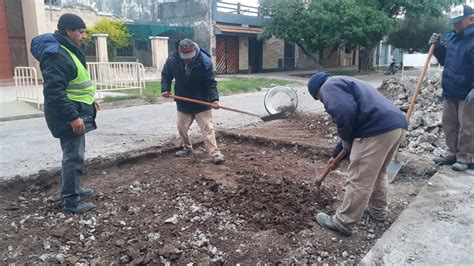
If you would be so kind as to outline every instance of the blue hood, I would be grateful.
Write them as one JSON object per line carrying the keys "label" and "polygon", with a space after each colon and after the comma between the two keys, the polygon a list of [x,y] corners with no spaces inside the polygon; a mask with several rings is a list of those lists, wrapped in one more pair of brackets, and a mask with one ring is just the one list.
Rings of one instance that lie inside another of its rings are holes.
{"label": "blue hood", "polygon": [[43,58],[45,54],[53,54],[58,53],[60,44],[57,39],[56,39],[52,33],[49,33],[45,34],[39,35],[33,38],[31,44],[31,52],[34,57],[39,61]]}

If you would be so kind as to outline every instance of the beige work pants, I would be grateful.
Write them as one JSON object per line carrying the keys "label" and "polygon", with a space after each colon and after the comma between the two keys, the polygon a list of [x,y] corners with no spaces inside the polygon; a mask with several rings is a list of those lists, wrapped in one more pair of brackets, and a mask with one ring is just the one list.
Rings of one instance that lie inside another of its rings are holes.
{"label": "beige work pants", "polygon": [[191,114],[178,111],[177,116],[177,126],[179,134],[183,142],[183,145],[185,148],[192,149],[192,144],[191,139],[188,134],[188,132],[194,120],[196,120],[197,124],[199,125],[206,149],[209,155],[212,156],[220,154],[220,151],[217,144],[215,133],[212,121],[212,110],[209,110],[201,112],[195,114]]}
{"label": "beige work pants", "polygon": [[447,153],[447,158],[451,159],[455,159],[459,162],[469,164],[474,163],[474,105],[469,105],[462,100],[450,100],[444,99],[443,106],[442,126],[446,137]]}
{"label": "beige work pants", "polygon": [[335,224],[340,228],[347,231],[352,231],[352,227],[361,217],[367,207],[370,213],[379,219],[383,219],[387,217],[388,201],[388,183],[386,175],[386,169],[394,154],[396,152],[406,133],[405,129],[400,128],[379,135],[367,138],[358,138],[354,139],[351,150],[348,172],[349,177],[346,183],[345,189],[345,193],[342,205],[338,208],[336,214],[332,217]]}

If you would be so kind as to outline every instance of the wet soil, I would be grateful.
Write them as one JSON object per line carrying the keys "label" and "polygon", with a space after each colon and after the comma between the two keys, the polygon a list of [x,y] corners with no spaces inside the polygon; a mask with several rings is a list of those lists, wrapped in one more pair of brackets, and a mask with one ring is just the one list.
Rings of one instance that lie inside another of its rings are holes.
{"label": "wet soil", "polygon": [[59,174],[44,174],[34,182],[26,181],[0,186],[0,262],[5,263],[86,263],[177,264],[200,263],[212,264],[301,263],[357,263],[414,197],[429,177],[429,173],[402,172],[391,186],[389,220],[380,224],[364,215],[351,238],[342,237],[317,225],[313,216],[320,211],[333,214],[343,199],[346,163],[327,177],[319,191],[311,183],[323,169],[335,142],[334,131],[326,117],[298,114],[291,119],[274,121],[254,127],[221,132],[218,144],[227,158],[223,165],[210,164],[202,147],[198,147],[194,155],[186,158],[176,158],[173,150],[157,150],[153,153],[117,162],[108,166],[90,164],[87,168],[87,177],[82,184],[95,190],[96,194],[86,200],[98,205],[96,209],[83,215],[64,215],[57,197]]}

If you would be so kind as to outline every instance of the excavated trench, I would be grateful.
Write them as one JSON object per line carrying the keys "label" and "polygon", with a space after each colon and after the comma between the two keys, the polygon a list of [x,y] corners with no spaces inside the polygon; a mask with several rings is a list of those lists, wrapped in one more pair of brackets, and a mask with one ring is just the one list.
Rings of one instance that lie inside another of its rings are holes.
{"label": "excavated trench", "polygon": [[342,237],[319,227],[314,220],[314,214],[321,210],[333,214],[343,198],[346,163],[328,176],[320,189],[316,190],[312,184],[314,177],[323,170],[331,148],[335,144],[334,131],[327,118],[299,114],[291,119],[275,121],[248,128],[220,132],[218,140],[227,161],[221,165],[212,165],[200,145],[193,156],[186,158],[174,158],[175,147],[154,149],[106,162],[97,160],[87,165],[87,177],[83,184],[94,189],[97,193],[89,200],[98,206],[94,211],[80,216],[63,215],[61,205],[57,199],[58,174],[45,172],[33,181],[20,181],[0,186],[0,204],[2,211],[0,218],[0,256],[4,263],[31,263],[38,262],[61,263],[144,263],[157,264],[170,262],[179,264],[196,263],[310,263],[318,262],[333,263],[357,263],[415,196],[435,170],[413,161],[404,167],[391,187],[390,219],[384,223],[377,223],[364,216],[357,225],[355,233],[351,238]]}

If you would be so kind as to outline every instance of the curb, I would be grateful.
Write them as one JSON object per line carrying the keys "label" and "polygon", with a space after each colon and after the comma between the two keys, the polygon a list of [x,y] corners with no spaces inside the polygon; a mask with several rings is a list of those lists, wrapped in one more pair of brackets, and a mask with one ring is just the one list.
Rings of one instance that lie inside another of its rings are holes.
{"label": "curb", "polygon": [[20,120],[33,118],[44,117],[44,113],[37,113],[35,114],[22,115],[7,117],[0,117],[0,122],[12,121],[16,120]]}

